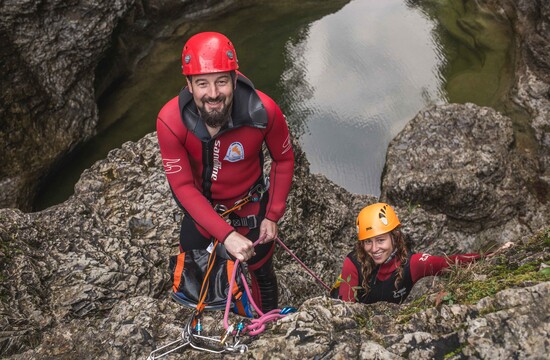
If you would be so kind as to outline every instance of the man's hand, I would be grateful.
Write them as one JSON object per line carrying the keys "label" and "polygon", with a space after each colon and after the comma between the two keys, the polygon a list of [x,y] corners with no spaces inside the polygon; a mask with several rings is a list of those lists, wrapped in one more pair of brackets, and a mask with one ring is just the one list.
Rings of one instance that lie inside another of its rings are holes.
{"label": "man's hand", "polygon": [[255,255],[254,247],[252,242],[248,239],[234,230],[225,240],[223,244],[228,252],[241,262],[246,262]]}
{"label": "man's hand", "polygon": [[276,223],[268,219],[264,219],[261,223],[260,227],[259,242],[260,244],[264,244],[274,240],[277,236],[278,232],[278,228]]}

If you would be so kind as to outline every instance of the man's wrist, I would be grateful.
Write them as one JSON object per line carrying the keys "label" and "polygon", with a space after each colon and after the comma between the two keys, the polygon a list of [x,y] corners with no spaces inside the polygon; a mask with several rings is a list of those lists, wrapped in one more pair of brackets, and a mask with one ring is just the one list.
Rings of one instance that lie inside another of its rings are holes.
{"label": "man's wrist", "polygon": [[229,231],[222,239],[218,239],[219,242],[223,244],[226,240],[232,233],[236,231],[237,230],[232,229],[234,230]]}

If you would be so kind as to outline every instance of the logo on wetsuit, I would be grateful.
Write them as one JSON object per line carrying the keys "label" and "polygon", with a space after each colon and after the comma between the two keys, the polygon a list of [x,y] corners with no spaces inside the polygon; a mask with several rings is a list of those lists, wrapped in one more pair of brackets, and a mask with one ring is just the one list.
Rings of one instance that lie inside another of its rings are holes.
{"label": "logo on wetsuit", "polygon": [[215,181],[217,180],[218,171],[222,168],[222,164],[219,158],[220,148],[221,143],[220,140],[216,140],[214,144],[213,153],[213,168],[212,172],[211,179]]}
{"label": "logo on wetsuit", "polygon": [[423,253],[421,257],[420,259],[419,257],[419,261],[427,261],[427,259],[432,255],[425,253]]}
{"label": "logo on wetsuit", "polygon": [[285,140],[282,145],[283,149],[281,154],[284,154],[289,151],[292,147],[291,141],[290,138],[290,134]]}
{"label": "logo on wetsuit", "polygon": [[182,170],[182,166],[176,164],[180,162],[180,159],[163,159],[163,164],[165,171],[166,174],[173,174],[178,172]]}
{"label": "logo on wetsuit", "polygon": [[399,298],[404,296],[406,292],[406,288],[401,288],[401,289],[393,291],[393,297],[395,298]]}
{"label": "logo on wetsuit", "polygon": [[236,162],[244,159],[244,149],[243,145],[239,142],[233,142],[229,147],[225,156],[224,159],[230,162]]}

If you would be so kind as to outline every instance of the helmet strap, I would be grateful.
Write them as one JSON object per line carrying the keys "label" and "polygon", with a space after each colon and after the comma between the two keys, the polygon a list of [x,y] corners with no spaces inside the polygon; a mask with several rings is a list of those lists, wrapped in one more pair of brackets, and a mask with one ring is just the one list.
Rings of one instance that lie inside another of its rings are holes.
{"label": "helmet strap", "polygon": [[234,84],[234,88],[236,88],[237,84],[237,75],[235,70],[231,70],[233,71],[230,71],[230,75],[233,83]]}

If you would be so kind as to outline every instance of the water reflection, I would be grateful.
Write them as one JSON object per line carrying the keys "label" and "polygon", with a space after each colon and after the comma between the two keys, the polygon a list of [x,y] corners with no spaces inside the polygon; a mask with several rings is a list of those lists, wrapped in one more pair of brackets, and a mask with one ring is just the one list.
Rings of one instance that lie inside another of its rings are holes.
{"label": "water reflection", "polygon": [[449,0],[444,3],[438,0],[407,1],[410,6],[423,12],[436,26],[433,35],[436,43],[444,45],[440,49],[443,61],[440,68],[446,92],[450,102],[462,103],[470,101],[478,104],[502,109],[506,100],[506,96],[510,88],[513,75],[513,49],[512,44],[513,34],[509,23],[498,18],[492,13],[478,7],[476,1]]}
{"label": "water reflection", "polygon": [[475,1],[447,0],[399,1],[355,0],[338,12],[312,24],[303,42],[287,44],[287,51],[292,65],[281,77],[289,81],[284,96],[290,121],[301,135],[301,142],[311,163],[311,171],[322,173],[338,184],[353,192],[378,195],[387,146],[389,142],[420,109],[427,105],[448,102],[464,103],[469,102],[492,107],[517,118],[517,111],[507,99],[513,77],[512,36],[510,25],[493,14],[479,8]]}
{"label": "water reflection", "polygon": [[83,146],[46,187],[36,205],[38,209],[63,201],[72,193],[74,184],[82,171],[95,161],[104,158],[109,150],[129,140],[136,140],[154,130],[156,114],[165,102],[177,94],[184,81],[180,73],[180,53],[184,40],[196,32],[210,30],[223,32],[235,43],[239,56],[241,70],[254,81],[255,85],[275,99],[281,105],[293,130],[297,134],[311,164],[311,172],[319,172],[352,192],[379,195],[380,179],[388,143],[419,110],[428,104],[448,102],[472,102],[482,105],[489,105],[505,112],[513,108],[505,99],[512,80],[511,32],[508,24],[476,8],[475,1],[449,0],[333,0],[329,1],[263,1],[212,19],[186,23],[158,39],[147,56],[140,61],[133,76],[120,84],[100,102],[100,132],[93,141]]}
{"label": "water reflection", "polygon": [[[289,104],[289,121],[302,131],[301,142],[311,163],[311,171],[323,173],[332,180],[353,192],[379,195],[380,177],[385,160],[387,144],[420,109],[430,103],[441,103],[446,101],[439,69],[441,65],[442,55],[432,41],[433,22],[427,21],[422,12],[409,8],[400,0],[364,0],[352,2],[335,14],[330,15],[311,25],[304,43],[287,45],[287,50],[292,61],[292,67],[283,74],[283,78],[301,79],[302,83],[296,88],[287,88],[284,104]],[[290,82],[291,86],[296,86],[296,82]]]}

